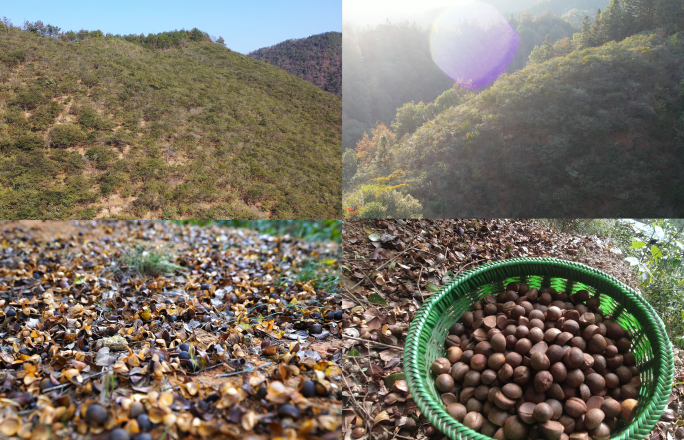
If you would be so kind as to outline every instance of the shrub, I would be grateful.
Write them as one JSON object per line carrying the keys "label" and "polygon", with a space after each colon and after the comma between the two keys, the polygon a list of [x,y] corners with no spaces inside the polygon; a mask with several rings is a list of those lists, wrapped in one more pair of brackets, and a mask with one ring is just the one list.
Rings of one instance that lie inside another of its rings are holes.
{"label": "shrub", "polygon": [[43,102],[44,98],[41,94],[34,90],[24,90],[16,95],[13,101],[11,101],[11,104],[16,105],[22,108],[26,111],[32,110],[36,108]]}
{"label": "shrub", "polygon": [[421,218],[422,205],[414,198],[409,194],[403,194],[398,190],[396,186],[380,185],[364,185],[350,196],[344,202],[344,206],[359,207],[358,213],[358,217],[363,218]]}
{"label": "shrub", "polygon": [[112,151],[111,147],[98,145],[90,148],[86,153],[86,157],[95,162],[97,168],[101,170],[107,169],[116,159],[116,154]]}
{"label": "shrub", "polygon": [[32,151],[39,148],[43,147],[45,143],[43,137],[37,134],[34,134],[26,134],[18,137],[14,143],[14,149],[25,151]]}
{"label": "shrub", "polygon": [[51,147],[64,148],[73,147],[84,141],[86,137],[82,130],[78,126],[71,124],[59,124],[52,128],[49,133]]}

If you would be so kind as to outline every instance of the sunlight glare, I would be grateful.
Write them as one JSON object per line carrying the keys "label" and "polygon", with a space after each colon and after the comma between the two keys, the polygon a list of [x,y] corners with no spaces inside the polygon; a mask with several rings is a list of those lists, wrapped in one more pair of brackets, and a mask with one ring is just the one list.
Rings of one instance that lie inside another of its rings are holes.
{"label": "sunlight glare", "polygon": [[516,54],[519,42],[519,37],[516,31],[499,11],[491,5],[471,0],[464,0],[442,12],[433,23],[430,38],[430,48],[433,60],[444,72],[456,82],[465,87],[478,88],[491,84],[497,77],[503,73]]}

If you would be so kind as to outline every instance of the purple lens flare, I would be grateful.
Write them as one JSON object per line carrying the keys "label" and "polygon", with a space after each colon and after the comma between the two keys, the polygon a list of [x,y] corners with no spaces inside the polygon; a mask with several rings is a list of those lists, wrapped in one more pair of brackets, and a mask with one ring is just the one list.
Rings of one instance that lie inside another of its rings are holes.
{"label": "purple lens flare", "polygon": [[430,40],[430,49],[433,60],[440,69],[456,82],[463,86],[475,89],[491,84],[497,77],[503,73],[515,56],[519,42],[519,36],[513,27],[497,9],[490,5],[476,1],[465,0],[447,9],[439,15],[432,25]]}

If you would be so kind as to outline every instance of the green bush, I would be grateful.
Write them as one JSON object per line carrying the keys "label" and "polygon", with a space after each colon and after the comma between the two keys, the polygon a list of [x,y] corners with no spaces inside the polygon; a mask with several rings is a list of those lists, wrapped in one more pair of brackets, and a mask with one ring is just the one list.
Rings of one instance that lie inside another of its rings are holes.
{"label": "green bush", "polygon": [[111,147],[107,146],[98,145],[90,148],[85,154],[87,158],[95,162],[97,168],[101,170],[107,169],[116,159],[116,154],[113,152]]}
{"label": "green bush", "polygon": [[71,124],[60,124],[53,127],[49,132],[50,144],[52,147],[63,148],[73,147],[84,141],[86,137],[85,133],[78,126]]}
{"label": "green bush", "polygon": [[409,194],[402,194],[396,187],[385,185],[369,185],[363,186],[344,201],[344,207],[350,207],[359,208],[358,218],[422,218],[421,212],[422,208],[421,204]]}
{"label": "green bush", "polygon": [[36,108],[43,102],[44,98],[41,94],[34,90],[24,90],[16,95],[13,101],[9,103],[20,107],[25,111],[29,111]]}
{"label": "green bush", "polygon": [[25,151],[32,151],[36,149],[44,147],[45,143],[43,137],[38,134],[26,134],[18,137],[14,143],[14,149]]}

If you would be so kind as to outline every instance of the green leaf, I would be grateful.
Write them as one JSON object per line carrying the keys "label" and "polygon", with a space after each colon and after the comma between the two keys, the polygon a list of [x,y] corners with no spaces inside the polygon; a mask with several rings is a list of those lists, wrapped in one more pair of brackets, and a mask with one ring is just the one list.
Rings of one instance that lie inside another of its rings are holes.
{"label": "green leaf", "polygon": [[381,237],[380,235],[376,233],[373,233],[368,236],[368,238],[372,241],[379,241]]}
{"label": "green leaf", "polygon": [[372,230],[371,230],[367,227],[363,227],[363,229],[366,233],[371,234],[372,234]]}
{"label": "green leaf", "polygon": [[353,349],[347,353],[347,356],[354,357],[359,357],[360,355],[359,351],[357,349]]}
{"label": "green leaf", "polygon": [[430,282],[426,285],[426,289],[431,292],[434,293],[438,292],[439,291],[439,287],[435,285],[436,284]]}
{"label": "green leaf", "polygon": [[646,243],[638,240],[635,240],[629,248],[632,249],[638,249],[646,246]]}
{"label": "green leaf", "polygon": [[405,380],[406,378],[405,374],[403,373],[396,373],[388,376],[384,379],[384,382],[387,389],[391,389],[396,381],[399,380]]}
{"label": "green leaf", "polygon": [[377,294],[372,294],[368,296],[368,301],[373,304],[386,305],[388,305],[387,304],[386,300],[379,295]]}
{"label": "green leaf", "polygon": [[[653,245],[650,250],[651,250],[651,254],[655,257],[658,256],[662,256],[660,248],[654,245]],[[658,255],[659,254],[661,255]]]}

